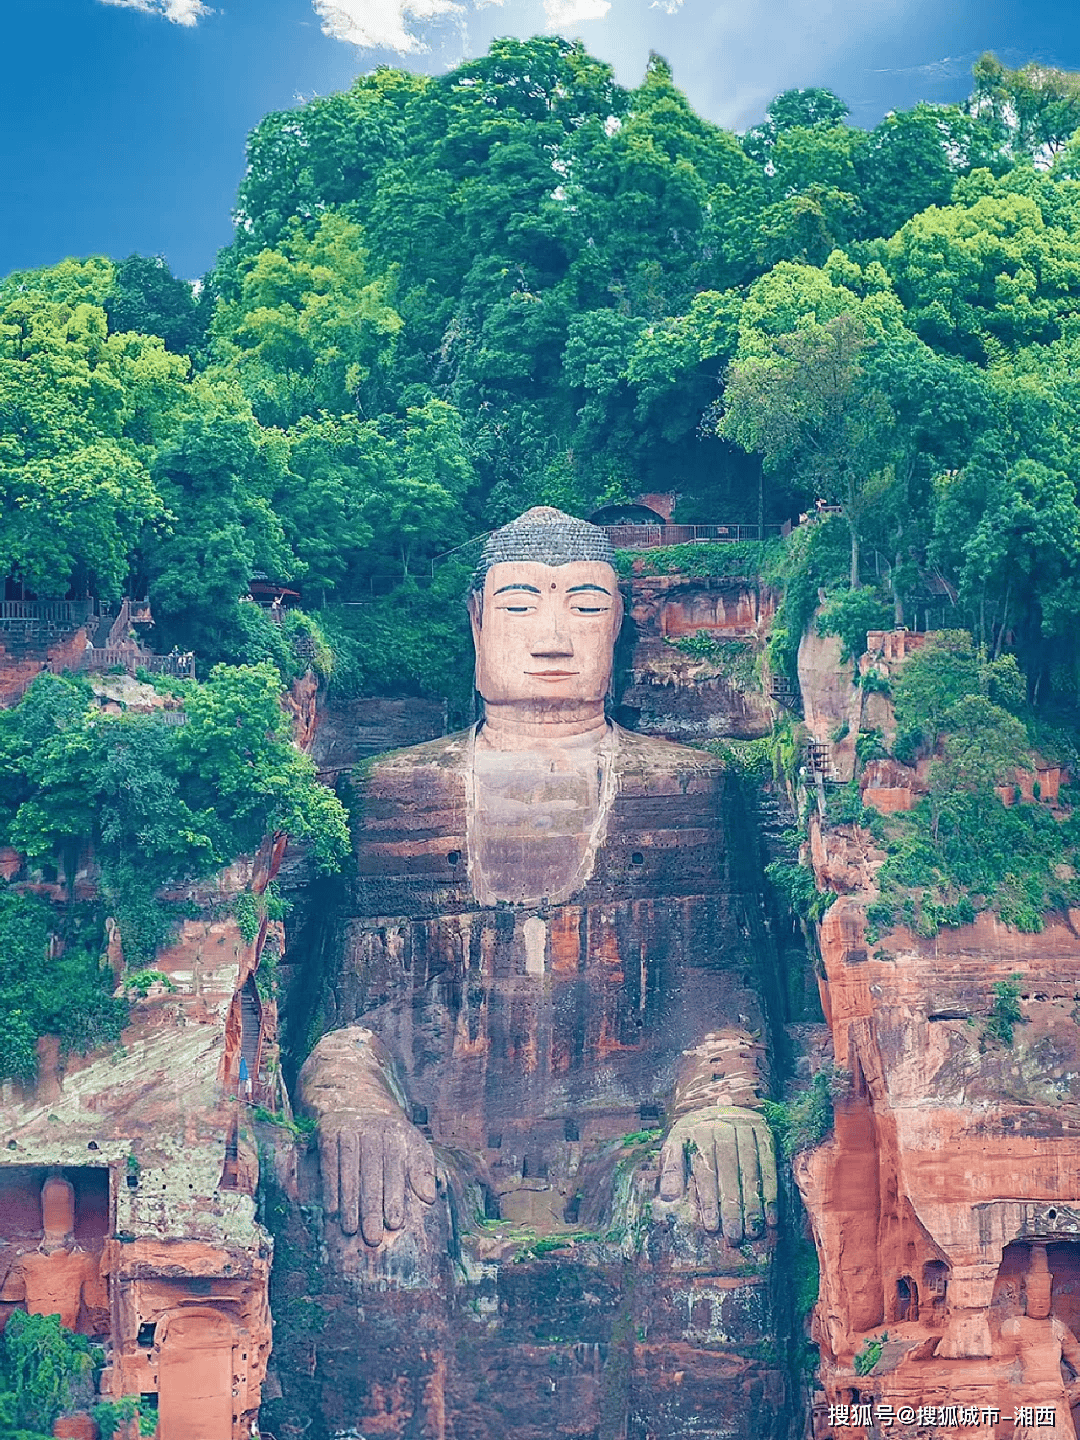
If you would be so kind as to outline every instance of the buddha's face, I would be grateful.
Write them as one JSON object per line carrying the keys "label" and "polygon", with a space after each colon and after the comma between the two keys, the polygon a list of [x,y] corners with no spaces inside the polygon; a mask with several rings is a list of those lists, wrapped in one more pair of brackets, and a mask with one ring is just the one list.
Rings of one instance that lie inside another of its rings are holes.
{"label": "buddha's face", "polygon": [[46,1253],[70,1247],[74,1228],[75,1213],[74,1190],[71,1183],[59,1177],[53,1176],[46,1180],[41,1192],[41,1198],[44,1235],[41,1247]]}
{"label": "buddha's face", "polygon": [[1026,1276],[1025,1291],[1026,1312],[1029,1318],[1045,1319],[1050,1315],[1052,1294],[1052,1276],[1046,1273],[1031,1275]]}
{"label": "buddha's face", "polygon": [[577,561],[554,567],[534,561],[496,563],[486,573],[481,614],[474,600],[472,612],[476,659],[476,686],[486,701],[493,703],[593,702],[602,704],[611,680],[614,647],[623,612],[614,569],[605,562]]}

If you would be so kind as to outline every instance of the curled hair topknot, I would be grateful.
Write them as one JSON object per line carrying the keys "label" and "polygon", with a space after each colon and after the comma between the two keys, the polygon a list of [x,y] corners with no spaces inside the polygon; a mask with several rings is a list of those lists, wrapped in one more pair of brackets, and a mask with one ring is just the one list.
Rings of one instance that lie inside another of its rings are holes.
{"label": "curled hair topknot", "polygon": [[601,527],[569,515],[553,507],[540,506],[532,508],[487,537],[479,562],[473,573],[470,588],[474,591],[483,589],[487,572],[493,565],[505,562],[532,561],[552,566],[582,561],[602,562],[614,566],[616,556],[606,533]]}

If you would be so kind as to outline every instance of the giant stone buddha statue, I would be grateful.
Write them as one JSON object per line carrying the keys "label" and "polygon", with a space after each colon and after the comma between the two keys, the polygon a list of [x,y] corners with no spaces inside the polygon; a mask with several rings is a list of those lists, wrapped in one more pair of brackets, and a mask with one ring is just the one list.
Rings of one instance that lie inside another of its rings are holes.
{"label": "giant stone buddha statue", "polygon": [[725,769],[710,755],[622,729],[604,714],[623,609],[612,552],[603,530],[553,509],[536,508],[489,536],[468,597],[484,719],[464,732],[384,756],[361,784],[358,871],[339,971],[330,979],[321,1014],[332,1027],[314,1047],[300,1074],[301,1103],[317,1121],[326,1253],[336,1270],[367,1291],[447,1286],[447,1251],[457,1254],[477,1212],[544,1236],[611,1227],[618,1185],[612,1147],[626,1134],[662,1127],[662,1147],[644,1164],[648,1222],[676,1263],[722,1271],[749,1241],[767,1245],[776,1221],[776,1169],[770,1133],[761,1115],[764,1008],[748,948],[739,856],[723,832]]}

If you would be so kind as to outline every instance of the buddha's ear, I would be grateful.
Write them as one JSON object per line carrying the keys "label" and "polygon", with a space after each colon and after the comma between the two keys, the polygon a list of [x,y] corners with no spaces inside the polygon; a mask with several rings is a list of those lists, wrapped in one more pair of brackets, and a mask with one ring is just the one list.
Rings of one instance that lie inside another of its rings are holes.
{"label": "buddha's ear", "polygon": [[613,641],[617,640],[620,633],[624,617],[624,602],[621,590],[616,584],[614,595],[613,636]]}
{"label": "buddha's ear", "polygon": [[479,590],[471,590],[467,599],[467,607],[473,636],[474,648],[478,648],[480,632],[482,626],[483,592]]}

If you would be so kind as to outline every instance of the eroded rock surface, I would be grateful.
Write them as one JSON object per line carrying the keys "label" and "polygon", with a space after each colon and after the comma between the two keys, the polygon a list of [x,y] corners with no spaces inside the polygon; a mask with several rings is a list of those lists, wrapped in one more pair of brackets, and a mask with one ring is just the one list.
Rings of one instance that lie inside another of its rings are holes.
{"label": "eroded rock surface", "polygon": [[[268,943],[280,945],[280,927],[264,923],[255,937],[245,941],[230,906],[239,890],[264,888],[277,856],[271,845],[254,863],[238,864],[186,898],[205,918],[185,920],[178,940],[157,954],[155,979],[144,996],[133,997],[131,1021],[114,1050],[62,1057],[56,1040],[39,1044],[40,1072],[36,1086],[3,1085],[0,1106],[0,1319],[17,1307],[36,1313],[59,1313],[64,1324],[94,1336],[108,1356],[101,1394],[157,1396],[159,1440],[238,1440],[249,1435],[258,1411],[271,1340],[268,1285],[273,1242],[254,1214],[258,1168],[240,1071],[244,1056],[265,1103],[273,1104],[274,1003],[260,999],[252,978]],[[50,1212],[56,1195],[69,1192],[74,1211],[70,1242],[56,1243]]]}
{"label": "eroded rock surface", "polygon": [[[1080,914],[1050,916],[1039,934],[1020,934],[986,910],[973,923],[923,937],[901,927],[869,935],[866,913],[884,855],[867,831],[854,826],[825,827],[813,816],[809,852],[820,886],[840,893],[820,924],[824,1026],[819,1059],[849,1081],[835,1102],[835,1126],[829,1141],[799,1158],[795,1173],[812,1223],[821,1263],[821,1294],[813,1324],[821,1349],[823,1390],[815,1407],[814,1434],[819,1439],[894,1433],[862,1422],[892,1407],[902,1433],[937,1437],[955,1433],[950,1407],[998,1437],[1073,1433],[1075,1333],[1080,1325],[1080,1056],[1076,1042],[1080,983]],[[841,685],[821,656],[836,642],[815,640],[800,652],[800,676],[807,688],[807,718],[820,732],[849,712],[858,729],[849,667]],[[863,800],[885,812],[909,808],[926,788],[926,775],[890,760],[870,762],[860,778]],[[1014,987],[1021,1016],[1007,1040],[991,1028],[996,984]],[[878,647],[876,663],[903,663],[895,643]],[[1044,1420],[1012,1423],[1025,1406],[1042,1407]]]}
{"label": "eroded rock surface", "polygon": [[[776,593],[745,580],[635,574],[629,585],[630,621],[626,682],[619,687],[619,704],[638,730],[673,740],[698,743],[723,737],[754,738],[770,733],[774,713],[761,682],[764,645],[777,603]],[[679,641],[690,642],[689,648],[680,648]]]}

